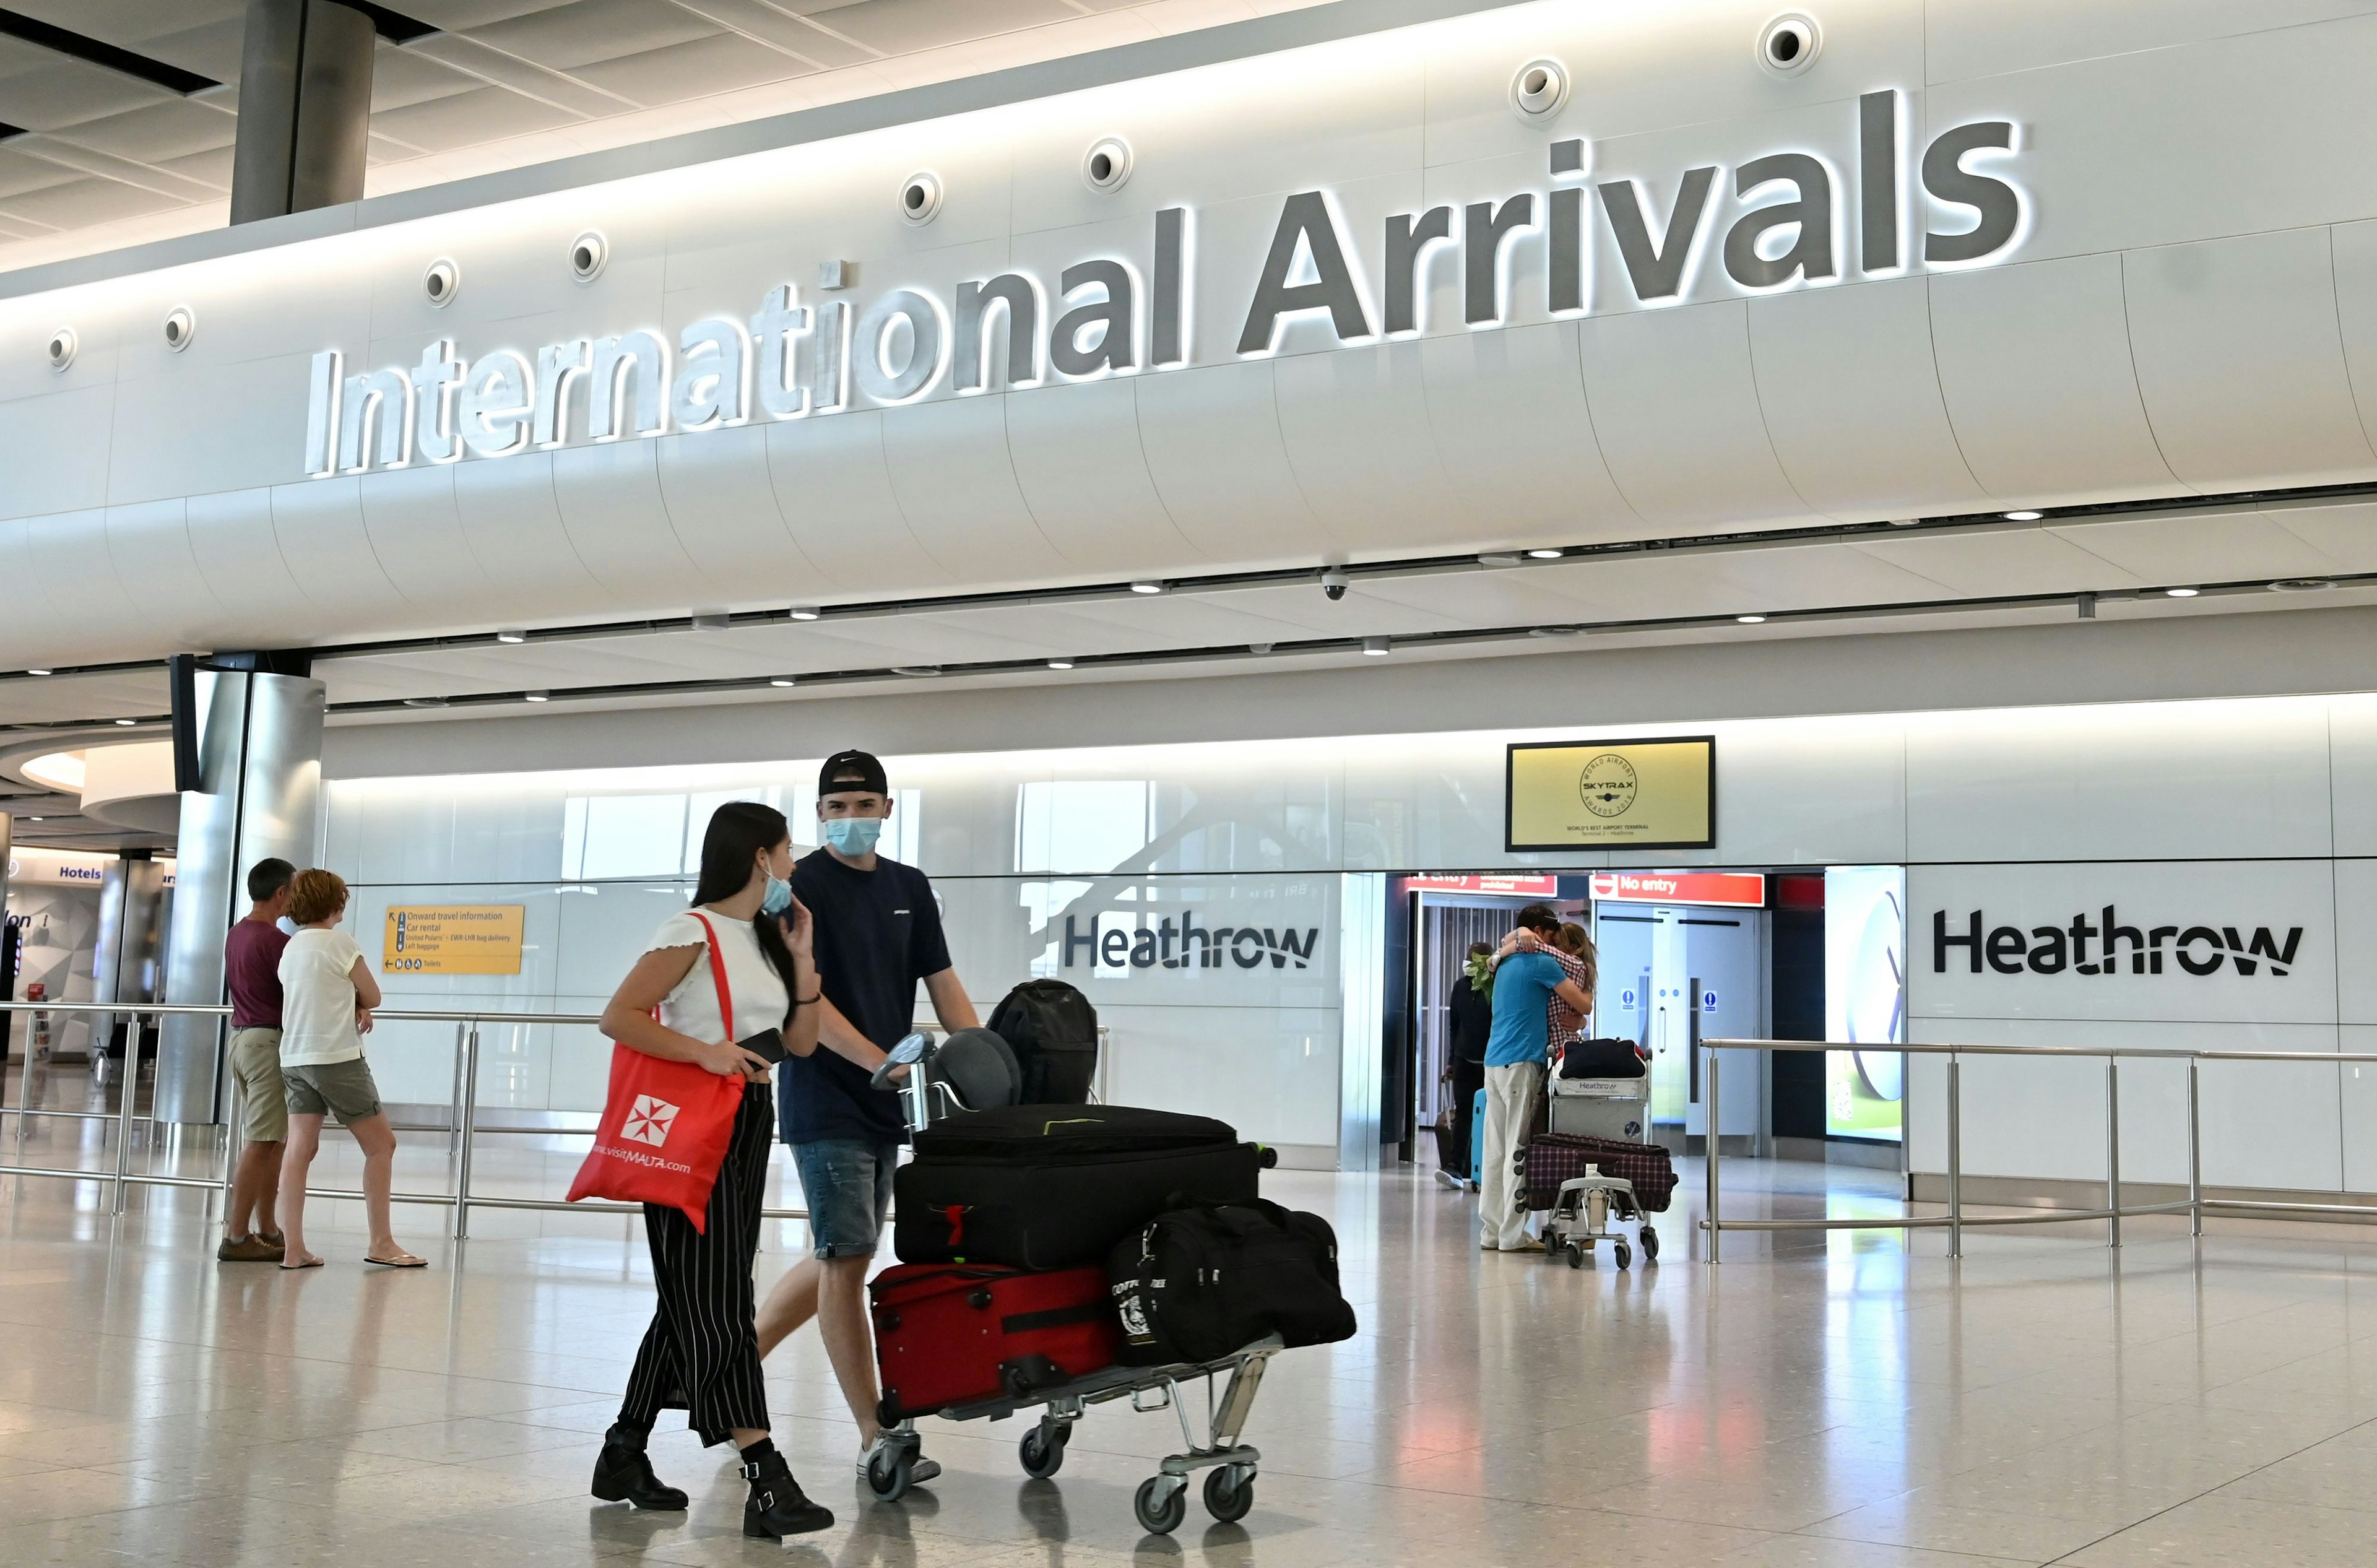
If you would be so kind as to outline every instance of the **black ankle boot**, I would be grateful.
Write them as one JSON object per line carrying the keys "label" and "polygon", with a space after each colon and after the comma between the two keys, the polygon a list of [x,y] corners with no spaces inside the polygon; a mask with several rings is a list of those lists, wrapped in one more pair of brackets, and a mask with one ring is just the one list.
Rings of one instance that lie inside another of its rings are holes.
{"label": "black ankle boot", "polygon": [[770,1442],[746,1450],[742,1471],[751,1486],[743,1525],[746,1537],[771,1538],[829,1528],[835,1522],[831,1512],[807,1499],[790,1471],[787,1462]]}
{"label": "black ankle boot", "polygon": [[628,1501],[636,1509],[652,1511],[685,1511],[689,1505],[687,1492],[663,1484],[653,1472],[643,1442],[631,1435],[623,1437],[615,1426],[607,1436],[593,1473],[591,1490],[593,1497],[605,1502]]}

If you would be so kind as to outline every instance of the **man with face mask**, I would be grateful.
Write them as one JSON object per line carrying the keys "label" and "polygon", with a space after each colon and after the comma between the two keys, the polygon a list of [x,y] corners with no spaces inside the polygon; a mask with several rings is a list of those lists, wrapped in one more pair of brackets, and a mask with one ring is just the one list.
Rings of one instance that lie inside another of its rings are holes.
{"label": "man with face mask", "polygon": [[[762,1356],[814,1315],[861,1436],[860,1474],[880,1435],[876,1415],[879,1395],[864,1286],[890,1203],[893,1173],[905,1130],[897,1095],[874,1089],[869,1080],[889,1048],[910,1032],[920,980],[944,1031],[975,1027],[979,1020],[952,966],[932,884],[921,870],[878,856],[876,845],[893,807],[883,765],[870,754],[851,749],[829,759],[820,772],[817,808],[824,845],[795,864],[792,891],[814,915],[816,958],[823,997],[818,1050],[788,1059],[781,1072],[780,1123],[805,1191],[815,1253],[781,1277],[757,1317]],[[912,1482],[927,1481],[939,1473],[938,1465],[919,1455],[912,1465]]]}

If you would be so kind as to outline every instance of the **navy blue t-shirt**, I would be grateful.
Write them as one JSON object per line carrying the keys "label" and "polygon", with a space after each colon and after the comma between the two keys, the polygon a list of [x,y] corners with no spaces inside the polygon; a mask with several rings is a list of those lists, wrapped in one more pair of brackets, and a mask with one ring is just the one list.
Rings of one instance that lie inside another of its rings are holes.
{"label": "navy blue t-shirt", "polygon": [[[952,966],[929,878],[912,867],[878,857],[875,871],[852,869],[821,847],[795,864],[792,888],[815,918],[815,954],[822,992],[861,1035],[886,1050],[911,1032],[920,980]],[[870,1087],[870,1072],[821,1043],[809,1058],[789,1058],[781,1071],[780,1128],[787,1143],[835,1139],[897,1142],[906,1137],[898,1095]]]}

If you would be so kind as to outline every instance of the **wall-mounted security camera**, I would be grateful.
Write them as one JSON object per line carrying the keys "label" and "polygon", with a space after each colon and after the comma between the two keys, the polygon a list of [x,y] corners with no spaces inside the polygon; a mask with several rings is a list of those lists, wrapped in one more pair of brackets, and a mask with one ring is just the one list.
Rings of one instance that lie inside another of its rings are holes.
{"label": "wall-mounted security camera", "polygon": [[170,350],[177,353],[186,348],[195,334],[195,316],[189,305],[179,305],[171,310],[164,320],[162,330],[165,343]]}
{"label": "wall-mounted security camera", "polygon": [[939,210],[943,197],[943,186],[938,175],[928,171],[922,171],[909,175],[900,187],[898,203],[902,218],[913,224],[921,225],[931,221]]}
{"label": "wall-mounted security camera", "polygon": [[64,371],[73,363],[78,349],[78,335],[72,327],[62,326],[52,334],[47,342],[45,352],[48,364],[54,371]]}
{"label": "wall-mounted security camera", "polygon": [[423,280],[424,296],[431,305],[441,308],[449,303],[459,288],[460,275],[458,264],[449,258],[438,258],[425,269]]}
{"label": "wall-mounted security camera", "polygon": [[1323,570],[1320,575],[1320,581],[1326,597],[1332,602],[1342,601],[1349,588],[1349,579],[1341,569],[1332,568]]}
{"label": "wall-mounted security camera", "polygon": [[574,278],[581,282],[593,281],[603,269],[608,260],[608,245],[606,237],[599,231],[590,230],[583,233],[573,241],[568,255],[570,270]]}
{"label": "wall-mounted security camera", "polygon": [[1822,32],[1814,18],[1803,13],[1786,12],[1769,19],[1760,30],[1756,46],[1757,57],[1762,66],[1774,75],[1789,77],[1802,73],[1811,66],[1822,47]]}
{"label": "wall-mounted security camera", "polygon": [[1570,77],[1563,64],[1552,58],[1538,58],[1521,66],[1511,82],[1511,103],[1522,119],[1532,121],[1550,120],[1563,107],[1570,94]]}
{"label": "wall-mounted security camera", "polygon": [[1120,187],[1129,178],[1133,161],[1131,148],[1121,138],[1108,137],[1094,142],[1085,155],[1082,166],[1083,177],[1092,188],[1100,191],[1111,191]]}

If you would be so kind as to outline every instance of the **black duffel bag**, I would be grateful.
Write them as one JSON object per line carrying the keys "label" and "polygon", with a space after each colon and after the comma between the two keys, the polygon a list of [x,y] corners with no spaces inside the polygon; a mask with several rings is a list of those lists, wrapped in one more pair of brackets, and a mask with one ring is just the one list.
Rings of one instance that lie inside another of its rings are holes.
{"label": "black duffel bag", "polygon": [[1086,1103],[1096,1074],[1099,1050],[1096,1011],[1081,990],[1067,983],[1054,979],[1035,979],[1018,985],[992,1011],[986,1025],[1008,1042],[1023,1076],[1018,1104],[1050,1105]]}
{"label": "black duffel bag", "polygon": [[1642,1076],[1647,1071],[1633,1041],[1621,1038],[1600,1037],[1572,1041],[1564,1049],[1559,1065],[1559,1077],[1566,1079],[1607,1079]]}
{"label": "black duffel bag", "polygon": [[1212,1361],[1274,1333],[1289,1347],[1335,1342],[1351,1337],[1357,1329],[1355,1312],[1340,1293],[1334,1232],[1322,1217],[1259,1200],[1185,1205],[1164,1213],[1116,1247],[1108,1260],[1108,1276],[1124,1330],[1123,1365],[1152,1366]]}

